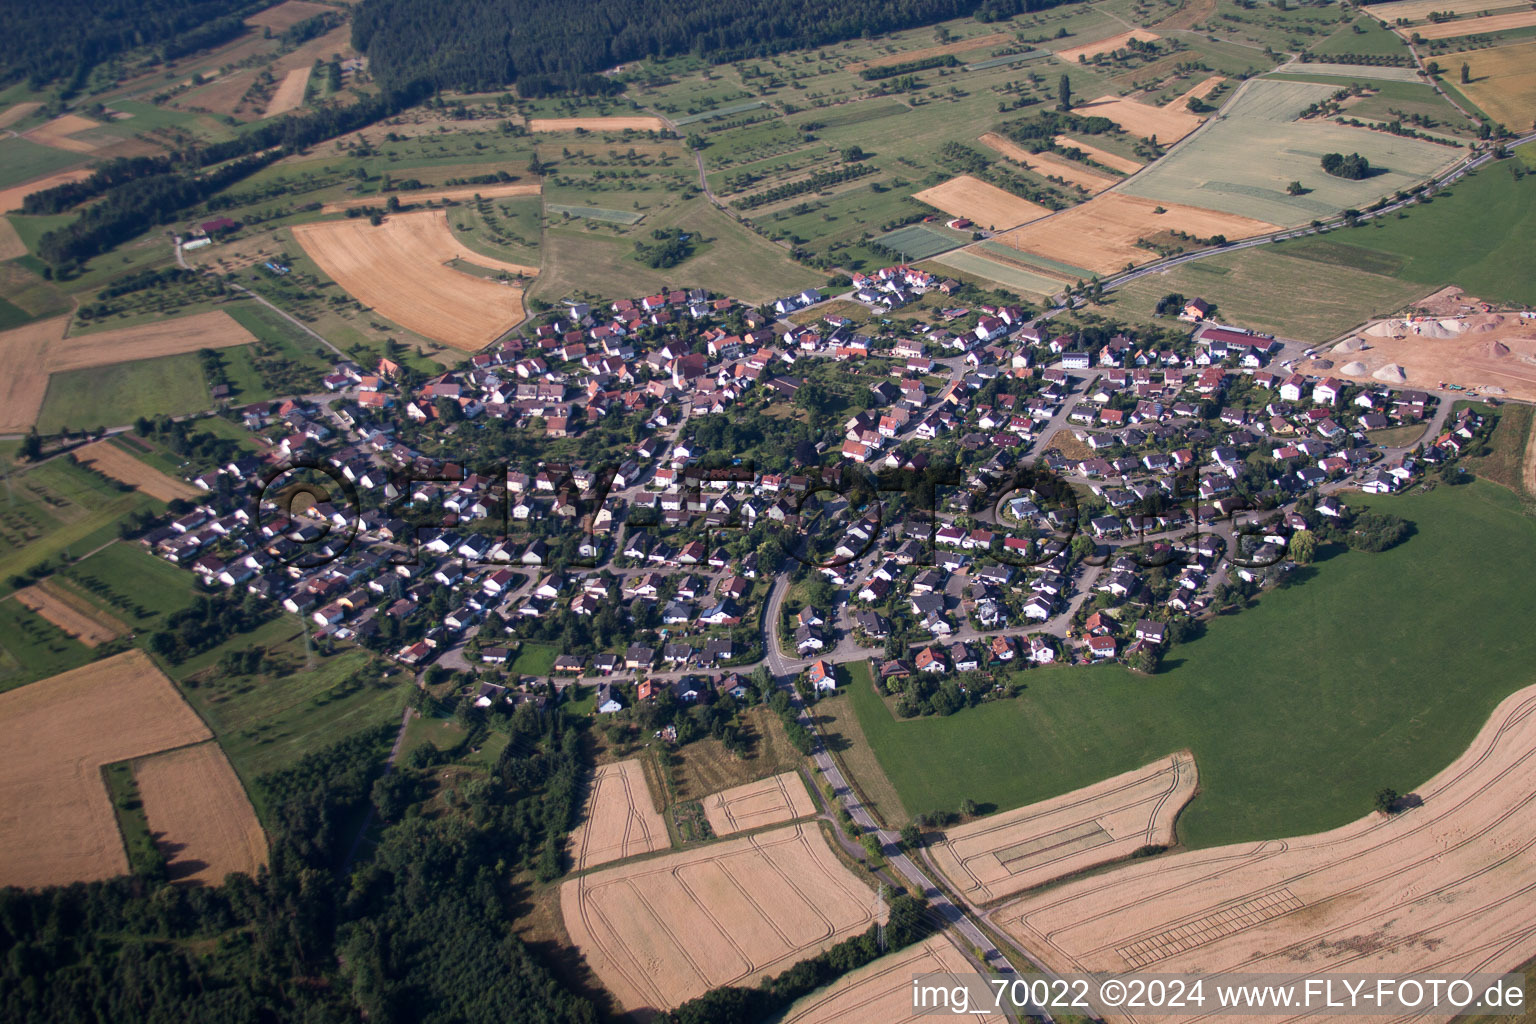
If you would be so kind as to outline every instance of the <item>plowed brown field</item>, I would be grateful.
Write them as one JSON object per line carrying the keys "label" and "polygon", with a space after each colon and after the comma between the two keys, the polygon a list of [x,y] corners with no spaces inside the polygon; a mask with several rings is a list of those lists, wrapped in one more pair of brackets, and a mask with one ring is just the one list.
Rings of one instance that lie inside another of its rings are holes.
{"label": "plowed brown field", "polygon": [[144,652],[132,650],[0,695],[0,817],[0,885],[35,887],[107,878],[127,870],[126,856],[100,766],[211,738],[208,729]]}
{"label": "plowed brown field", "polygon": [[445,210],[390,215],[377,228],[364,219],[303,224],[292,228],[294,237],[320,268],[360,302],[412,331],[464,351],[477,351],[525,318],[521,286],[480,278],[446,266],[453,258],[514,274],[532,275],[536,269],[481,256],[458,243],[447,222]]}
{"label": "plowed brown field", "polygon": [[670,1008],[721,985],[749,985],[862,930],[887,914],[883,904],[876,913],[876,894],[838,861],[814,823],[797,825],[607,869],[570,879],[561,886],[561,913],[570,938],[600,980],[627,1012]]}
{"label": "plowed brown field", "polygon": [[[997,911],[996,921],[1056,971],[1207,973],[1235,970],[1316,976],[1333,970],[1391,975],[1509,971],[1536,956],[1536,927],[1527,911],[1536,888],[1536,686],[1503,700],[1465,754],[1415,792],[1410,807],[1390,816],[1376,813],[1330,832],[1290,839],[1233,845],[1156,858],[1031,895]],[[1325,1020],[1324,1015],[1287,1013],[1285,1021]]]}

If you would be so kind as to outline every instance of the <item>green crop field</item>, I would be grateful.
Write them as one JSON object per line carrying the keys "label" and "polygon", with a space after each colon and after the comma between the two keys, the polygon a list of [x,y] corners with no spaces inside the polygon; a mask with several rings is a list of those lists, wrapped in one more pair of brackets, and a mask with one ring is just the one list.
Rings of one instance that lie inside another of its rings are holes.
{"label": "green crop field", "polygon": [[1511,172],[1511,161],[1480,169],[1428,204],[1414,206],[1402,217],[1367,222],[1364,226],[1280,244],[1278,252],[1304,255],[1322,246],[1346,245],[1401,260],[1401,268],[1394,272],[1399,279],[1434,288],[1453,283],[1484,299],[1536,304],[1536,265],[1532,261],[1530,240],[1536,229],[1536,179],[1530,172],[1517,181]]}
{"label": "green crop field", "polygon": [[1033,273],[1021,267],[999,262],[969,248],[947,253],[931,261],[940,267],[951,268],[1021,293],[1025,296],[1037,299],[1051,296],[1063,290],[1064,284],[1060,280]]}
{"label": "green crop field", "polygon": [[0,330],[10,329],[30,322],[35,318],[25,310],[0,297]]}
{"label": "green crop field", "polygon": [[0,138],[0,188],[7,188],[81,163],[85,158],[83,154],[46,146],[18,136]]}
{"label": "green crop field", "polygon": [[[1292,119],[1305,107],[1335,91],[1323,84],[1262,79],[1247,82],[1218,118],[1162,160],[1119,187],[1123,192],[1147,198],[1208,208],[1288,227],[1331,216],[1346,208],[1363,209],[1380,197],[1415,185],[1465,155],[1462,149],[1325,122],[1299,122]],[[1359,181],[1329,176],[1320,166],[1321,157],[1329,152],[1360,153],[1381,171]],[[1309,191],[1297,196],[1288,195],[1287,186],[1297,180]],[[1265,160],[1249,159],[1253,153],[1265,153]]]}
{"label": "green crop field", "polygon": [[1130,282],[1109,292],[1109,314],[1124,319],[1151,324],[1158,299],[1171,292],[1200,298],[1217,305],[1221,321],[1316,344],[1332,339],[1371,317],[1389,314],[1433,290],[1427,286],[1389,276],[1400,262],[1388,254],[1325,243],[1313,248],[1263,247],[1220,253]]}
{"label": "green crop field", "polygon": [[920,224],[914,224],[880,235],[874,240],[887,248],[904,255],[908,261],[922,260],[968,243],[970,235],[940,227]]}
{"label": "green crop field", "polygon": [[108,609],[110,613],[137,630],[151,629],[168,613],[182,609],[191,603],[195,592],[193,574],[152,555],[134,543],[118,541],[65,568],[62,575],[72,589]]}
{"label": "green crop field", "polygon": [[52,374],[38,422],[39,432],[54,433],[64,428],[109,427],[132,423],[138,416],[182,415],[210,408],[212,403],[199,359],[195,352]]}
{"label": "green crop field", "polygon": [[1408,794],[1463,752],[1501,698],[1536,681],[1536,634],[1525,623],[1536,594],[1536,524],[1507,490],[1479,482],[1369,503],[1414,521],[1418,533],[1397,548],[1377,555],[1349,552],[1327,557],[1294,588],[1265,594],[1256,607],[1211,623],[1207,636],[1173,650],[1162,673],[1142,678],[1115,666],[1025,671],[1023,695],[944,717],[898,721],[868,687],[849,690],[862,729],[909,813],[956,809],[966,798],[1004,810],[1079,788],[1185,747],[1194,750],[1201,791],[1179,820],[1180,839],[1194,847],[1308,834],[1343,824],[1371,811],[1373,794],[1386,785]]}
{"label": "green crop field", "polygon": [[14,598],[0,599],[0,692],[80,666],[93,659],[93,651],[27,608]]}

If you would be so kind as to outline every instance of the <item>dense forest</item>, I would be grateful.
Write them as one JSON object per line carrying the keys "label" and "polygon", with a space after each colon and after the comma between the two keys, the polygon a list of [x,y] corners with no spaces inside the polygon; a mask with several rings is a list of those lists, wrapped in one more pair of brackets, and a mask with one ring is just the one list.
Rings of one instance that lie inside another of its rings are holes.
{"label": "dense forest", "polygon": [[369,56],[376,77],[397,87],[419,82],[438,88],[489,89],[516,82],[542,94],[561,86],[570,91],[609,91],[613,84],[595,74],[629,60],[690,54],[719,62],[829,44],[973,15],[991,20],[1057,5],[1064,0],[901,0],[877,5],[858,0],[807,0],[790,6],[774,0],[596,0],[576,6],[556,0],[466,0],[451,5],[434,0],[363,0],[354,17],[353,44]]}
{"label": "dense forest", "polygon": [[226,41],[243,30],[242,17],[271,5],[269,0],[233,4],[225,0],[56,0],[43,4],[0,3],[0,83],[27,77],[34,86],[66,78],[77,88],[94,66],[133,50],[154,45],[166,59]]}

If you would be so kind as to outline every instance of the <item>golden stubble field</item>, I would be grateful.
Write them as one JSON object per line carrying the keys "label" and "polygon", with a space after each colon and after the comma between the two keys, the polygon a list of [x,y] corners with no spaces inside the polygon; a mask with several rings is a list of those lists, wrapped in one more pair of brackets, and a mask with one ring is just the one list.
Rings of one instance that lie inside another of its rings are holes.
{"label": "golden stubble field", "polygon": [[169,476],[134,457],[107,438],[76,449],[70,456],[77,462],[116,480],[130,485],[156,499],[168,502],[176,498],[195,499],[203,493],[193,485]]}
{"label": "golden stubble field", "polygon": [[1103,191],[1119,182],[1120,178],[1102,173],[1049,152],[1033,153],[997,134],[989,132],[980,136],[978,141],[1018,164],[1048,177],[1053,176],[1093,192]]}
{"label": "golden stubble field", "polygon": [[389,215],[378,227],[362,218],[301,224],[291,229],[296,240],[322,270],[362,304],[414,332],[463,351],[477,351],[524,319],[523,286],[484,279],[448,266],[455,259],[515,275],[533,276],[537,269],[483,256],[458,243],[442,209]]}
{"label": "golden stubble field", "polygon": [[[1413,793],[1408,808],[1389,817],[1376,812],[1336,830],[1304,837],[1233,845],[1159,857],[1040,892],[1003,907],[994,918],[1012,936],[1058,971],[1263,972],[1315,974],[1330,971],[1393,974],[1512,971],[1536,954],[1536,926],[1529,912],[1536,887],[1536,687],[1528,687],[1502,701],[1466,753]],[[1315,1018],[1287,1015],[1289,1021]]]}
{"label": "golden stubble field", "polygon": [[61,184],[80,181],[90,177],[94,172],[87,168],[79,168],[72,170],[62,171],[5,189],[0,190],[0,214],[21,210],[25,198],[34,193],[44,191]]}
{"label": "golden stubble field", "polygon": [[1181,231],[1201,239],[1221,234],[1233,240],[1278,230],[1274,225],[1244,217],[1183,205],[1156,201],[1109,190],[1084,203],[996,237],[997,241],[1020,250],[1103,274],[1123,270],[1128,263],[1144,263],[1159,258],[1155,251],[1137,246],[1138,239],[1149,238],[1162,232]]}
{"label": "golden stubble field", "polygon": [[931,188],[914,193],[913,198],[957,217],[967,218],[982,227],[994,230],[1009,228],[1035,220],[1051,213],[1048,208],[1028,201],[970,175],[960,175]]}
{"label": "golden stubble field", "polygon": [[0,694],[0,816],[0,885],[35,887],[107,878],[127,871],[126,854],[100,769],[104,765],[211,739],[209,730],[145,653],[133,650]]}
{"label": "golden stubble field", "polygon": [[75,638],[86,647],[94,648],[128,632],[127,626],[118,619],[101,611],[82,598],[64,589],[49,579],[16,591],[14,599]]}
{"label": "golden stubble field", "polygon": [[[957,946],[944,935],[935,935],[921,942],[881,958],[845,976],[823,989],[797,1001],[777,1024],[917,1024],[934,1018],[913,1013],[912,978],[918,974],[970,974],[978,970]],[[1007,1019],[1003,1014],[980,1009],[964,1017],[974,1024],[1003,1024]]]}
{"label": "golden stubble field", "polygon": [[307,66],[287,71],[272,94],[263,115],[269,117],[295,109],[303,102],[312,68]]}
{"label": "golden stubble field", "polygon": [[809,816],[815,813],[815,804],[798,772],[788,771],[768,778],[734,787],[705,797],[702,802],[704,813],[715,836],[725,836]]}
{"label": "golden stubble field", "polygon": [[1128,132],[1146,139],[1156,138],[1159,144],[1168,146],[1193,132],[1205,119],[1190,112],[1181,104],[1160,107],[1113,95],[1106,95],[1074,108],[1073,113],[1086,117],[1098,116],[1107,118]]}
{"label": "golden stubble field", "polygon": [[1160,38],[1156,33],[1140,28],[1136,28],[1097,41],[1063,50],[1057,52],[1057,57],[1069,63],[1078,63],[1080,58],[1091,58],[1100,54],[1109,53],[1123,48],[1133,39],[1143,42],[1153,42]]}
{"label": "golden stubble field", "polygon": [[0,332],[0,362],[8,371],[0,377],[0,432],[26,432],[34,424],[46,394],[48,378],[53,373],[192,352],[202,348],[220,348],[254,343],[255,338],[221,309],[132,327],[107,330],[65,338],[69,317],[59,317]]}
{"label": "golden stubble field", "polygon": [[596,117],[551,118],[529,118],[527,124],[528,130],[537,133],[566,132],[581,130],[592,132],[621,132],[627,130],[658,132],[666,130],[666,126],[658,116],[600,116]]}
{"label": "golden stubble field", "polygon": [[929,845],[931,859],[961,895],[976,903],[990,902],[1129,856],[1145,845],[1173,845],[1175,818],[1195,793],[1198,775],[1192,754],[1180,752],[1137,769],[1061,796],[946,830],[941,841]]}
{"label": "golden stubble field", "polygon": [[167,863],[171,881],[211,885],[221,884],[228,873],[241,872],[252,876],[269,860],[264,834],[239,779],[217,743],[210,742],[149,756],[134,762],[133,770],[150,830]]}
{"label": "golden stubble field", "polygon": [[663,818],[657,809],[646,782],[641,763],[637,758],[598,766],[595,771],[581,821],[571,834],[570,850],[575,870],[582,870],[612,861],[668,848],[670,841]]}
{"label": "golden stubble field", "polygon": [[1086,142],[1066,135],[1058,135],[1054,140],[1057,145],[1067,149],[1077,149],[1090,159],[1106,167],[1128,174],[1133,174],[1142,169],[1144,165],[1138,161],[1115,154]]}
{"label": "golden stubble field", "polygon": [[837,860],[815,823],[803,823],[585,874],[567,881],[561,886],[561,912],[568,935],[594,972],[627,1012],[669,1009],[721,985],[750,985],[867,928],[887,914],[873,890]]}

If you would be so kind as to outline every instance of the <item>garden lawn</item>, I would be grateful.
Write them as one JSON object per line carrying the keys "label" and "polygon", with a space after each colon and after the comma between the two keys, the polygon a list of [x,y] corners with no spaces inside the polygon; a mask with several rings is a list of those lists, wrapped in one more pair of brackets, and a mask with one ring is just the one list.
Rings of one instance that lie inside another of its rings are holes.
{"label": "garden lawn", "polygon": [[1414,521],[1418,534],[1391,551],[1375,555],[1344,551],[1318,564],[1314,578],[1263,596],[1256,607],[1213,622],[1205,638],[1173,649],[1161,673],[1143,678],[1116,666],[1028,671],[1023,695],[941,718],[897,721],[867,686],[849,688],[860,726],[909,813],[956,809],[966,798],[1004,810],[1067,792],[1187,747],[1194,752],[1202,781],[1199,794],[1178,821],[1180,839],[1192,848],[1307,834],[1344,824],[1369,812],[1382,786],[1409,793],[1462,753],[1502,697],[1536,680],[1536,632],[1529,629],[1528,610],[1536,601],[1536,524],[1507,490],[1479,482],[1369,503]]}

